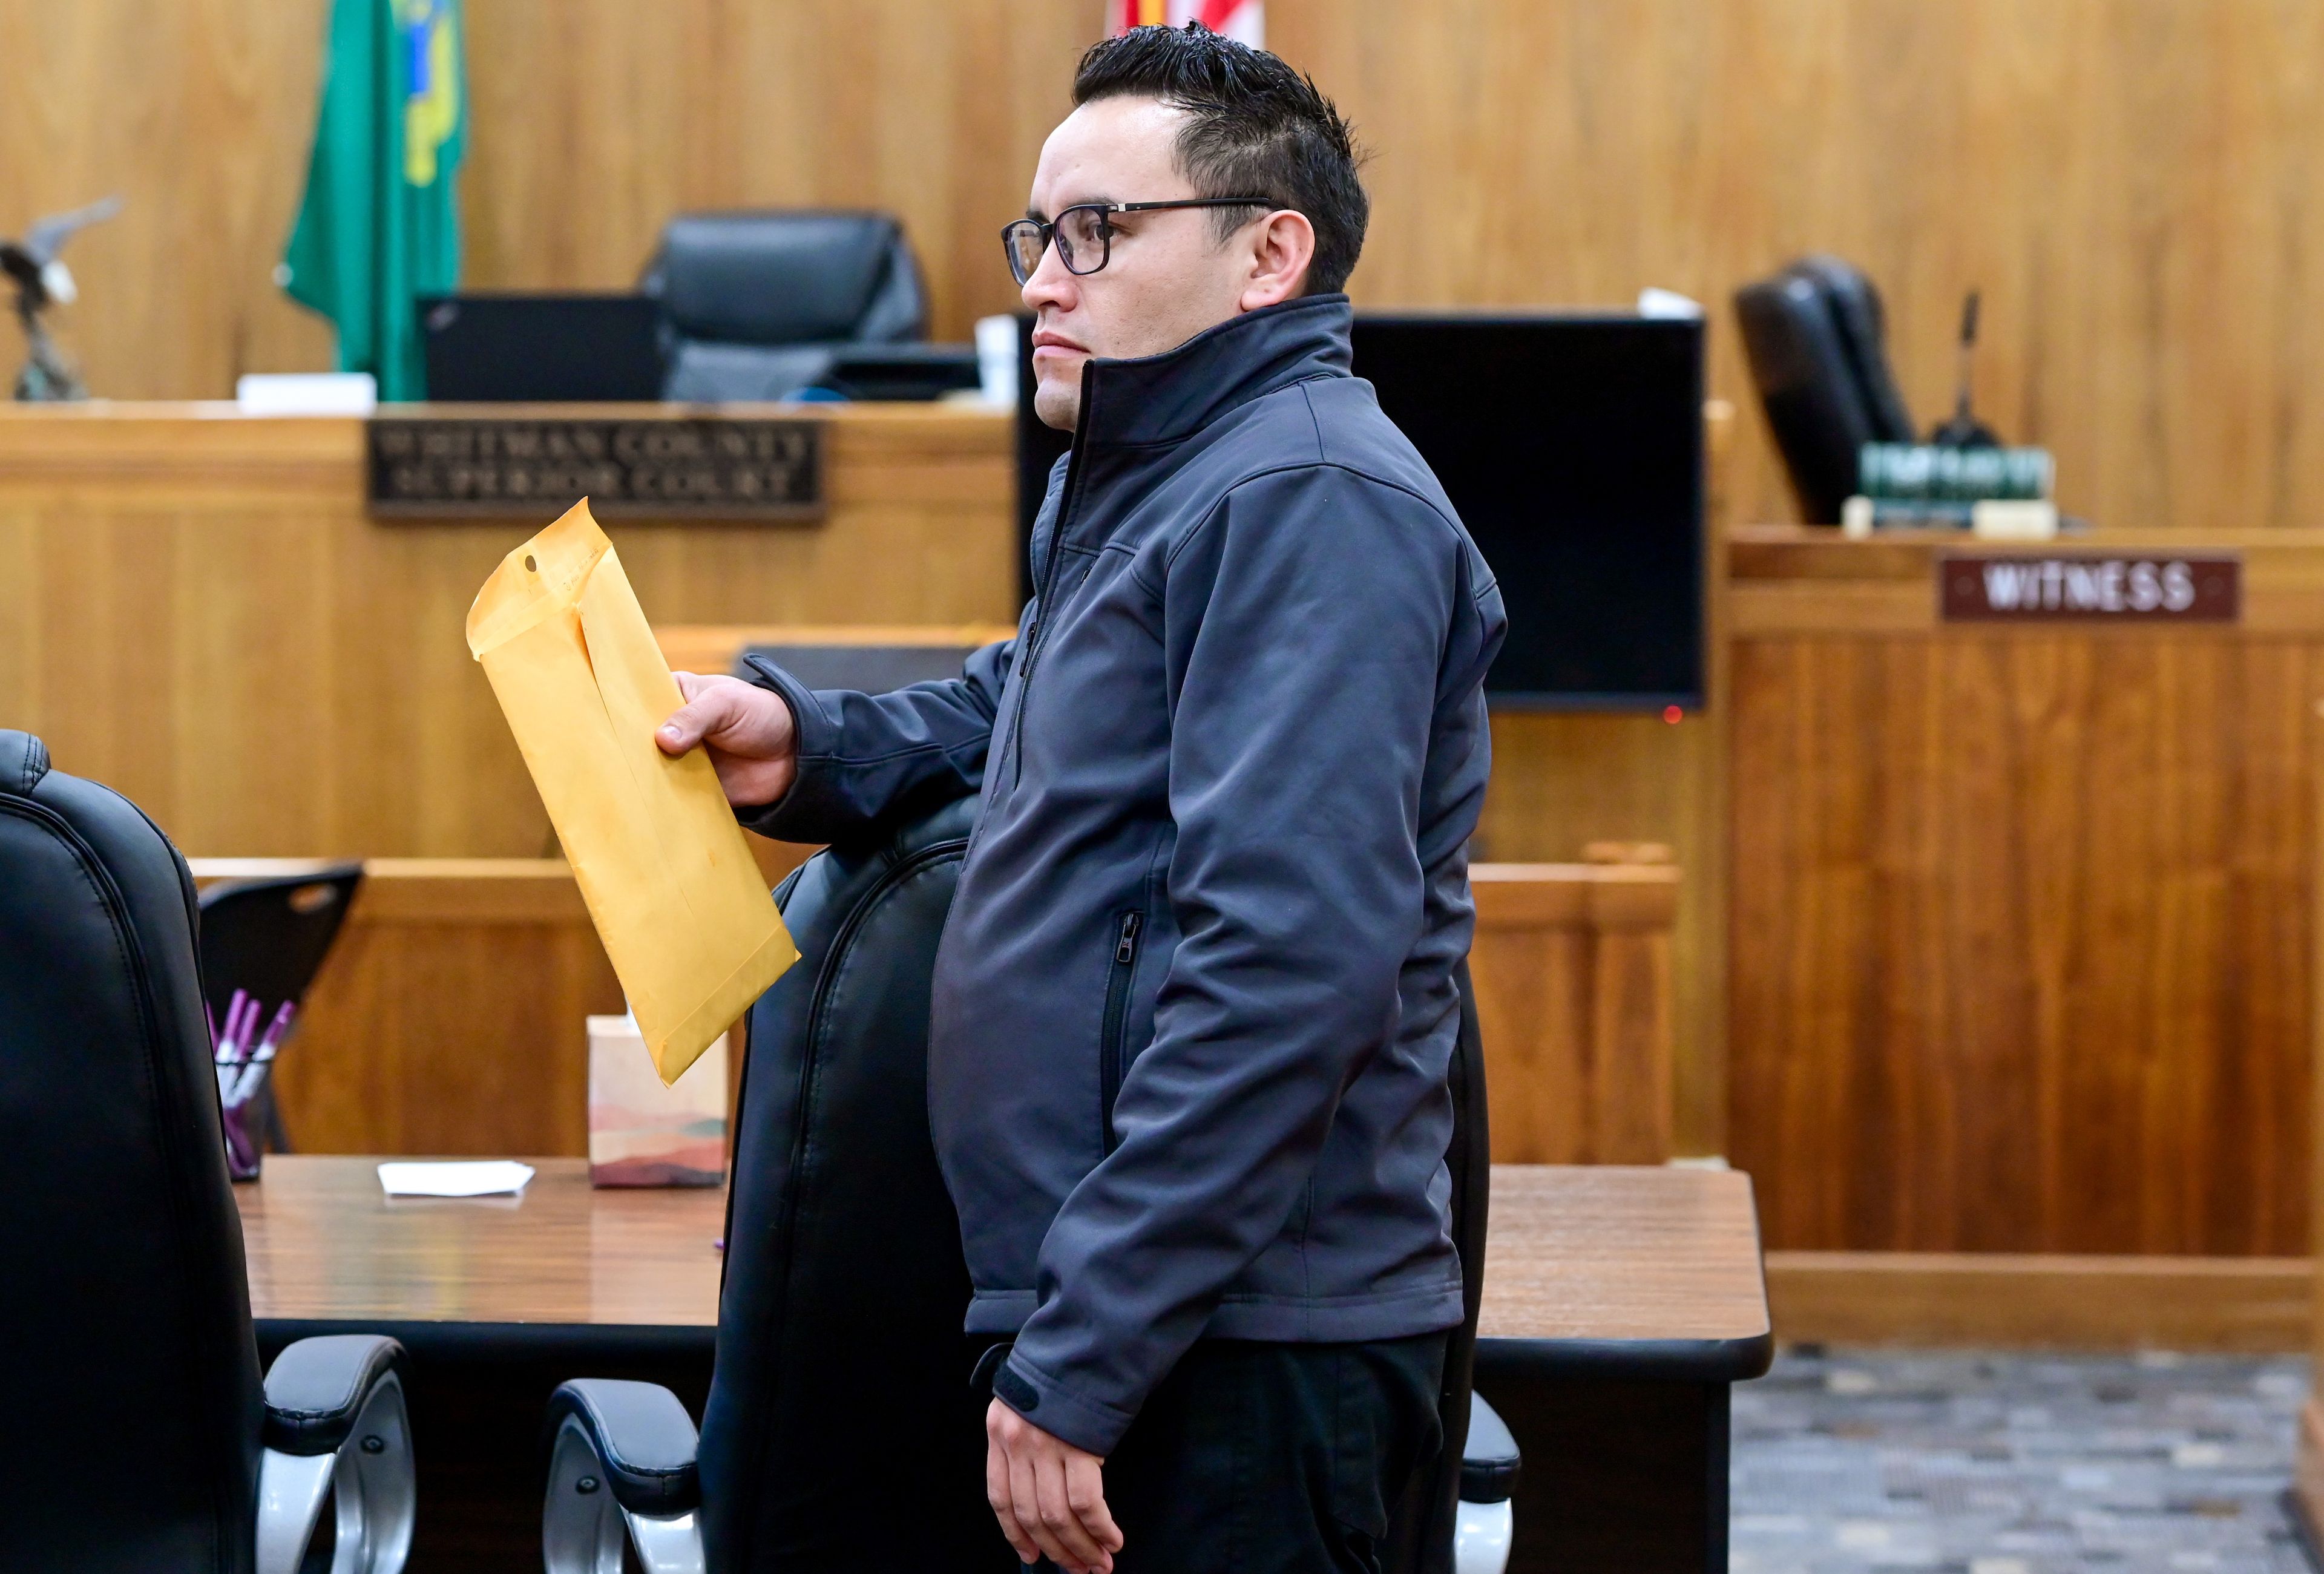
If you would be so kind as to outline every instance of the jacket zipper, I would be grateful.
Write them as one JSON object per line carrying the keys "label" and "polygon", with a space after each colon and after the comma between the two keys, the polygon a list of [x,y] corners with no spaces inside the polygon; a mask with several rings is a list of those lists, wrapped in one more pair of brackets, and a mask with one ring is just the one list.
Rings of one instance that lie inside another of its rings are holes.
{"label": "jacket zipper", "polygon": [[1031,682],[1054,608],[1051,603],[1062,544],[1071,515],[1083,466],[1096,379],[1093,369],[1086,369],[1074,444],[1069,453],[1066,476],[1059,495],[1059,506],[1041,572],[1036,583],[1036,611],[1033,625],[1028,635],[1010,741],[1012,786],[1021,780],[1022,729]]}
{"label": "jacket zipper", "polygon": [[1111,1154],[1119,1143],[1112,1115],[1125,1071],[1128,1005],[1143,915],[1133,910],[1121,915],[1107,990],[1102,1032],[1101,1091],[1104,1152]]}

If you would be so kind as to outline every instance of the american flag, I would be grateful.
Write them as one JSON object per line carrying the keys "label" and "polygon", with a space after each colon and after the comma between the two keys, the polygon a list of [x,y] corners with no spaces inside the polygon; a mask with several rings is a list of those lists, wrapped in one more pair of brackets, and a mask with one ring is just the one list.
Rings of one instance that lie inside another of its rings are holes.
{"label": "american flag", "polygon": [[1264,8],[1262,0],[1111,0],[1111,33],[1117,35],[1139,25],[1181,26],[1190,21],[1198,21],[1211,30],[1254,48],[1264,48]]}

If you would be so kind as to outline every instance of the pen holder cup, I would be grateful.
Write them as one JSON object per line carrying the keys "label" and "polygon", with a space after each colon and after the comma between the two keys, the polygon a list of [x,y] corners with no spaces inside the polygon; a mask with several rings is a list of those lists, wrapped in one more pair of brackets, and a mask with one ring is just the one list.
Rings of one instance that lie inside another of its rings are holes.
{"label": "pen holder cup", "polygon": [[235,1182],[254,1181],[260,1177],[268,1112],[272,1101],[271,1060],[217,1066],[225,1144],[230,1176]]}

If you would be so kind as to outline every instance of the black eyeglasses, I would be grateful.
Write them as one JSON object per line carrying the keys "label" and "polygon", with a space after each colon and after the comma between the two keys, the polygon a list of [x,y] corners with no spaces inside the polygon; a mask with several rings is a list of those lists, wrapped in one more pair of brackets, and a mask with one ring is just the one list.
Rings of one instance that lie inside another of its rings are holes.
{"label": "black eyeglasses", "polygon": [[1110,242],[1116,231],[1111,215],[1177,208],[1240,207],[1276,207],[1271,198],[1224,197],[1127,203],[1089,203],[1065,207],[1049,223],[1028,217],[1005,225],[1001,234],[1011,274],[1020,287],[1029,281],[1053,239],[1067,272],[1084,276],[1103,270],[1110,259]]}

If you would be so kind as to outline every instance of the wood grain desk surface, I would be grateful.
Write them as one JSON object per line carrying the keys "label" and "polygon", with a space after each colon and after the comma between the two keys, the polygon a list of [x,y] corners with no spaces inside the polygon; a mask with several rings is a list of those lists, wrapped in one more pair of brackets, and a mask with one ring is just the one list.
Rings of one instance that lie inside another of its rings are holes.
{"label": "wood grain desk surface", "polygon": [[268,1155],[260,1182],[237,1185],[254,1317],[304,1320],[709,1327],[715,1322],[725,1193],[720,1189],[592,1189],[584,1159],[529,1158],[537,1173],[521,1198],[435,1199],[386,1197],[373,1157]]}
{"label": "wood grain desk surface", "polygon": [[[715,1323],[724,1193],[712,1190],[592,1190],[580,1159],[530,1159],[538,1173],[521,1199],[387,1199],[372,1158],[274,1155],[260,1182],[238,1187],[254,1316],[275,1319],[707,1327]],[[1766,1338],[1769,1328],[1750,1183],[1743,1174],[1640,1167],[1496,1166],[1481,1334],[1489,1339],[1601,1341],[1737,1341]]]}

